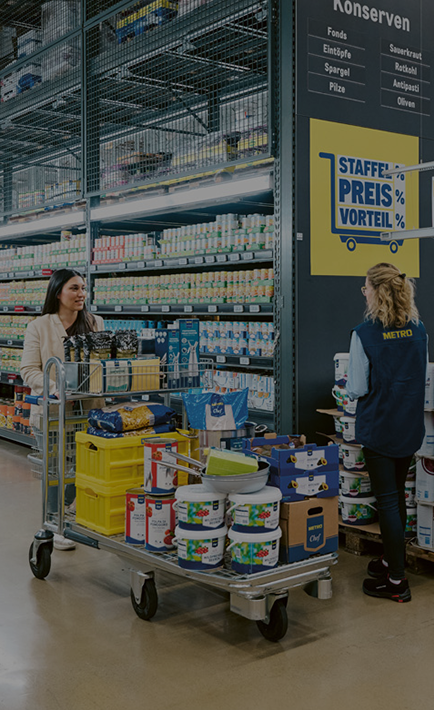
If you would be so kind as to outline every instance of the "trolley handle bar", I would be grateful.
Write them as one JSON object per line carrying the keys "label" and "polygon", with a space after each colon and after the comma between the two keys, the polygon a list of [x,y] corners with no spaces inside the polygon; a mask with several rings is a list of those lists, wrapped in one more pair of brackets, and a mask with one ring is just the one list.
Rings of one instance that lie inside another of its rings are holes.
{"label": "trolley handle bar", "polygon": [[[43,395],[26,395],[24,401],[29,404],[35,405],[39,405],[43,400]],[[58,398],[53,393],[51,396],[50,394],[50,399],[57,400],[58,402]]]}

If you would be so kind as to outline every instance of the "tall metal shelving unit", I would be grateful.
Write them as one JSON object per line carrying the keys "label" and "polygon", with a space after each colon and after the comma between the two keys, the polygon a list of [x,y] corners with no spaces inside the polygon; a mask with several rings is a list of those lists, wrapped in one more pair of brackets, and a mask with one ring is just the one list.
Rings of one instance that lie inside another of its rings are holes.
{"label": "tall metal shelving unit", "polygon": [[[166,0],[115,3],[110,0],[17,0],[0,9],[0,78],[3,82],[0,109],[0,214],[0,243],[19,245],[57,241],[63,228],[76,233],[86,230],[86,270],[91,310],[107,316],[138,315],[154,320],[189,314],[208,318],[274,320],[276,336],[274,358],[214,357],[219,366],[261,372],[274,369],[276,408],[267,421],[281,432],[296,430],[294,337],[293,178],[294,135],[293,4],[278,0],[221,0],[173,2]],[[185,257],[152,259],[104,265],[92,264],[92,250],[98,236],[161,231],[166,228],[209,222],[223,214],[275,214],[275,248],[225,253],[196,251]],[[183,272],[242,270],[274,266],[275,294],[271,303],[182,303],[94,305],[92,298],[98,276],[162,275]],[[38,277],[38,271],[2,274],[0,281]]]}

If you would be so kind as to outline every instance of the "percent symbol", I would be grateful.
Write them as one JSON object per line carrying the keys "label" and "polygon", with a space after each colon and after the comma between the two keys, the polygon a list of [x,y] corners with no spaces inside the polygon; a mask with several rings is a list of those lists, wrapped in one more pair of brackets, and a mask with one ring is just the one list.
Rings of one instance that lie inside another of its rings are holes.
{"label": "percent symbol", "polygon": [[400,204],[404,205],[405,203],[405,199],[403,191],[396,189],[395,194],[396,195],[398,204]]}
{"label": "percent symbol", "polygon": [[403,229],[405,228],[405,224],[404,220],[403,215],[396,213],[397,226]]}

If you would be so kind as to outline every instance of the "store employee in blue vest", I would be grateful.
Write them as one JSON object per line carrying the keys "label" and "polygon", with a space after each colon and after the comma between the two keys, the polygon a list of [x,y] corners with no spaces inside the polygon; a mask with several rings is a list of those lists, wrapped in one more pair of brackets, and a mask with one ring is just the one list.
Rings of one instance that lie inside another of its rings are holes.
{"label": "store employee in blue vest", "polygon": [[404,569],[406,512],[405,499],[405,481],[413,455],[421,446],[424,435],[424,400],[427,359],[427,335],[414,301],[414,284],[392,264],[380,263],[368,270],[362,293],[366,298],[365,321],[353,330],[351,339],[347,391],[352,400],[358,398],[356,424],[356,439],[362,446],[377,506],[384,551],[383,557],[371,560],[367,570],[370,578],[363,581],[363,590],[366,595],[386,598],[399,602],[411,601],[411,593]]}

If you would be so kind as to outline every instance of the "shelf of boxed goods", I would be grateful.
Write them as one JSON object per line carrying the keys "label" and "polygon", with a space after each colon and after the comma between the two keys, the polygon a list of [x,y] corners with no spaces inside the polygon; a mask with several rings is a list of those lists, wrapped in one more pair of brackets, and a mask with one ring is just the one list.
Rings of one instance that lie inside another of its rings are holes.
{"label": "shelf of boxed goods", "polygon": [[152,315],[165,315],[169,314],[176,315],[233,315],[254,316],[259,314],[266,315],[272,315],[273,311],[273,303],[261,304],[233,304],[217,303],[215,304],[145,304],[141,305],[131,304],[119,304],[97,305],[93,304],[89,307],[92,313],[97,313],[101,315],[115,315],[121,313],[128,315],[137,315],[145,313]]}
{"label": "shelf of boxed goods", "polygon": [[270,249],[226,254],[216,253],[199,254],[194,256],[170,258],[155,259],[143,261],[123,262],[116,262],[112,264],[91,264],[90,269],[91,273],[104,274],[108,274],[114,271],[125,271],[130,272],[156,270],[162,271],[169,270],[183,270],[186,266],[189,268],[199,269],[204,266],[226,264],[227,266],[240,263],[247,262],[250,264],[269,263],[273,263],[273,253]]}

